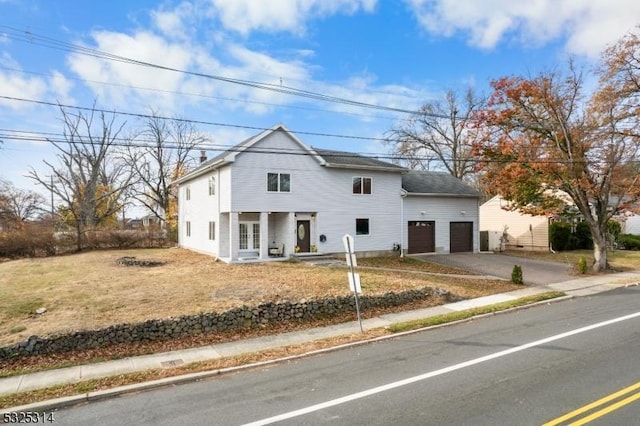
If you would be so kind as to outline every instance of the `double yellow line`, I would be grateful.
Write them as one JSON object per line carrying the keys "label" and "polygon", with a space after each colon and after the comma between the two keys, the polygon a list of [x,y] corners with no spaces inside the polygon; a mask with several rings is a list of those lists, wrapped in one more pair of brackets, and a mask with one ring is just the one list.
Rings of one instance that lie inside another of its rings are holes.
{"label": "double yellow line", "polygon": [[[640,382],[635,384],[600,399],[546,423],[542,426],[555,426],[579,417],[581,415],[620,398],[637,390],[640,389]],[[632,395],[604,407],[584,417],[578,419],[567,424],[573,426],[583,425],[590,422],[614,411],[639,399],[640,399],[640,392]]]}

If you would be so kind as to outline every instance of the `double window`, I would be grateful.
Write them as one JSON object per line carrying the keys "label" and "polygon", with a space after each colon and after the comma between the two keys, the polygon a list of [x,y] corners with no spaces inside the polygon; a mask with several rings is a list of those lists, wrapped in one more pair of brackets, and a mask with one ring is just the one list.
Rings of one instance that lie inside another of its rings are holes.
{"label": "double window", "polygon": [[267,192],[290,192],[291,188],[291,178],[290,174],[286,173],[267,173]]}
{"label": "double window", "polygon": [[372,194],[372,178],[368,177],[353,177],[353,194]]}

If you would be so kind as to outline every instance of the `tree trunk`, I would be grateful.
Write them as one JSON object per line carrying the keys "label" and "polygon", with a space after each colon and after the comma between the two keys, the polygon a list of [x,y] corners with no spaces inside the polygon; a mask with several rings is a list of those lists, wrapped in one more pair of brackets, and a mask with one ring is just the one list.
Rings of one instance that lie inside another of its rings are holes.
{"label": "tree trunk", "polygon": [[593,246],[594,246],[593,250],[594,262],[592,268],[593,272],[600,272],[605,270],[609,268],[607,257],[607,249],[606,238],[604,234],[599,229],[599,232],[592,232]]}

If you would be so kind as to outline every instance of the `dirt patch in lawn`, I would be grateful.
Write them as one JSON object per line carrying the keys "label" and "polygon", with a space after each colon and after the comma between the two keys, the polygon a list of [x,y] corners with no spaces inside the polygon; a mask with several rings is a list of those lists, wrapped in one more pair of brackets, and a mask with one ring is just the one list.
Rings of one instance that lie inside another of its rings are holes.
{"label": "dirt patch in lawn", "polygon": [[[267,302],[291,301],[349,294],[346,268],[317,266],[300,263],[280,262],[229,265],[216,261],[211,257],[179,249],[152,249],[142,250],[102,251],[39,259],[26,259],[0,263],[0,345],[4,346],[24,340],[32,335],[42,336],[79,330],[101,328],[117,323],[128,323],[214,311],[219,312],[243,305],[255,305]],[[360,271],[363,290],[366,294],[382,294],[389,291],[401,291],[429,286],[442,288],[466,298],[513,290],[519,287],[503,281],[479,280],[364,269]],[[165,262],[152,267],[119,265],[118,260],[126,256],[156,262]],[[41,316],[34,313],[41,306],[48,310]]]}

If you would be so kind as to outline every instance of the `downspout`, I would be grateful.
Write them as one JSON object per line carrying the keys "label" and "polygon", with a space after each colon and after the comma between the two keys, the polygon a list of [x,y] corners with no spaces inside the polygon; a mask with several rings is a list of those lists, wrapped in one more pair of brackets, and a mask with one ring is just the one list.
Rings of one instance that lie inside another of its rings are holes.
{"label": "downspout", "polygon": [[404,256],[404,201],[405,196],[406,198],[407,193],[405,190],[401,189],[400,194],[400,211],[401,215],[400,222],[400,226],[401,230],[400,235],[401,238],[400,243],[400,257],[403,258]]}

